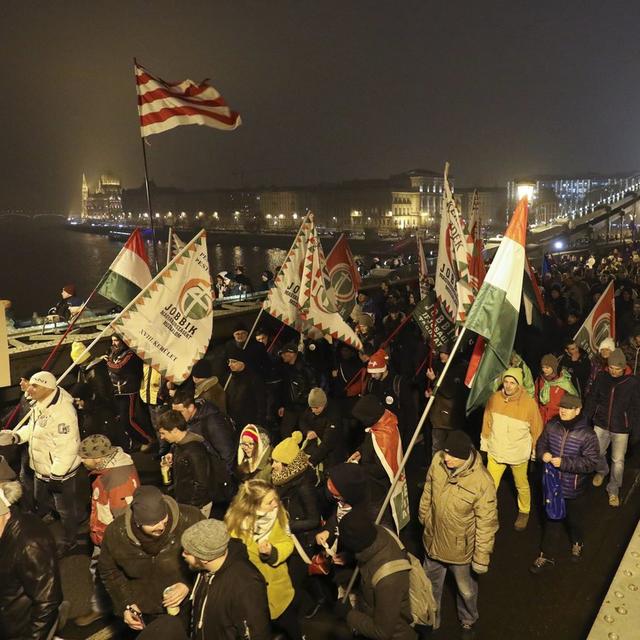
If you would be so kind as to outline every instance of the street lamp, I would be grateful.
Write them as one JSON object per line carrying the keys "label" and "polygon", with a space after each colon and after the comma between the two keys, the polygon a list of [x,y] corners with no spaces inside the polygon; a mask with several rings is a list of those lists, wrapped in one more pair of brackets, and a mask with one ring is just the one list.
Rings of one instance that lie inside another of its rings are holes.
{"label": "street lamp", "polygon": [[527,197],[528,203],[531,204],[533,200],[535,188],[535,183],[531,182],[518,182],[516,186],[517,200],[520,201],[523,197]]}

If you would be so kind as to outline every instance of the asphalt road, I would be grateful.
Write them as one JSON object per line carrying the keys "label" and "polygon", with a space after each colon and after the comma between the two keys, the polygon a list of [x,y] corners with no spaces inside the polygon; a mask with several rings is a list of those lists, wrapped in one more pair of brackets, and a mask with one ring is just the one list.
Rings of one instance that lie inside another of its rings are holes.
{"label": "asphalt road", "polygon": [[[561,640],[582,640],[587,637],[591,625],[640,516],[640,486],[629,492],[640,471],[640,449],[632,456],[628,456],[622,495],[623,505],[618,510],[608,506],[604,487],[590,489],[591,505],[587,519],[584,558],[578,565],[571,562],[568,541],[562,545],[556,558],[557,565],[547,573],[533,575],[527,570],[537,554],[541,530],[539,509],[534,509],[527,529],[520,534],[512,526],[518,511],[511,475],[505,474],[498,494],[500,526],[489,573],[479,577],[479,601],[480,619],[477,625],[477,640],[494,640],[498,638]],[[65,596],[72,604],[70,619],[88,610],[91,585],[88,573],[89,544],[84,555],[76,555],[62,560],[62,570]],[[105,620],[81,630],[70,623],[57,635],[70,640],[133,637],[115,620]],[[321,610],[313,620],[304,623],[308,640],[346,639],[352,637],[345,627],[335,622],[329,610]],[[442,604],[442,626],[438,632],[424,634],[429,638],[448,640],[459,637],[460,631],[455,609],[455,584],[448,577]],[[420,445],[411,461],[408,473],[412,505],[415,510],[425,473],[423,452]],[[150,456],[135,456],[144,482],[158,481],[158,475]],[[420,529],[412,526],[403,532],[404,541],[413,552],[420,553]],[[541,504],[538,478],[534,474],[530,477],[533,493],[533,505]]]}

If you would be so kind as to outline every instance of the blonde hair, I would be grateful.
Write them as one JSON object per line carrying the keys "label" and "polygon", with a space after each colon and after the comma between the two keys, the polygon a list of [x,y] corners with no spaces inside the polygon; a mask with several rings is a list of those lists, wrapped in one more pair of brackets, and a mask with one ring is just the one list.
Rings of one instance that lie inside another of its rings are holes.
{"label": "blonde hair", "polygon": [[265,497],[271,492],[275,494],[278,504],[278,513],[277,518],[281,526],[286,529],[288,525],[288,518],[285,510],[274,487],[269,483],[259,479],[251,479],[241,484],[224,517],[224,521],[230,534],[245,541],[249,540],[254,528],[260,506]]}

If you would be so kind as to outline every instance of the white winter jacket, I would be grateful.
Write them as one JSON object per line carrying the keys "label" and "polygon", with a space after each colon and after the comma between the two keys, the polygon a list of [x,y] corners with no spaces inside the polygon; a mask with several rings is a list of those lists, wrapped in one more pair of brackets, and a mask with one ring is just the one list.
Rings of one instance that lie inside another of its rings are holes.
{"label": "white winter jacket", "polygon": [[80,441],[77,414],[71,397],[64,389],[59,388],[43,401],[34,403],[32,415],[28,423],[16,432],[21,443],[28,442],[30,466],[38,478],[46,480],[52,479],[64,480],[74,475],[81,462],[78,452]]}

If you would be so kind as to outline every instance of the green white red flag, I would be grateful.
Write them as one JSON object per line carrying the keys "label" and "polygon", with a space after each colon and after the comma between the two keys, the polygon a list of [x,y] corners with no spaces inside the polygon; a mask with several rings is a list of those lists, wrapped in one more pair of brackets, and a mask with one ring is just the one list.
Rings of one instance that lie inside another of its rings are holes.
{"label": "green white red flag", "polygon": [[149,284],[112,323],[114,330],[122,336],[126,344],[146,363],[171,382],[180,384],[189,376],[193,365],[205,355],[211,339],[213,327],[213,299],[205,230],[196,235],[180,252]]}
{"label": "green white red flag", "polygon": [[131,234],[123,247],[110,266],[106,277],[97,292],[110,301],[124,308],[151,282],[152,278],[144,242],[140,229],[136,228]]}
{"label": "green white red flag", "polygon": [[600,297],[589,315],[585,320],[582,326],[576,334],[574,339],[579,346],[592,356],[597,355],[599,344],[605,339],[609,337],[615,339],[615,320],[614,283],[612,280]]}
{"label": "green white red flag", "polygon": [[310,226],[306,239],[305,255],[303,265],[302,280],[298,298],[300,313],[305,322],[317,328],[324,336],[339,340],[359,350],[363,348],[360,340],[353,329],[349,326],[338,312],[338,308],[329,296],[328,291],[330,281],[321,244],[318,237],[316,228],[310,215]]}
{"label": "green white red flag", "polygon": [[490,394],[492,381],[503,371],[508,368],[516,333],[522,296],[528,211],[527,199],[523,198],[518,204],[508,227],[465,323],[466,329],[473,331],[486,339],[484,352],[475,371],[468,371],[467,378],[473,378],[466,407],[467,413],[484,403]]}

